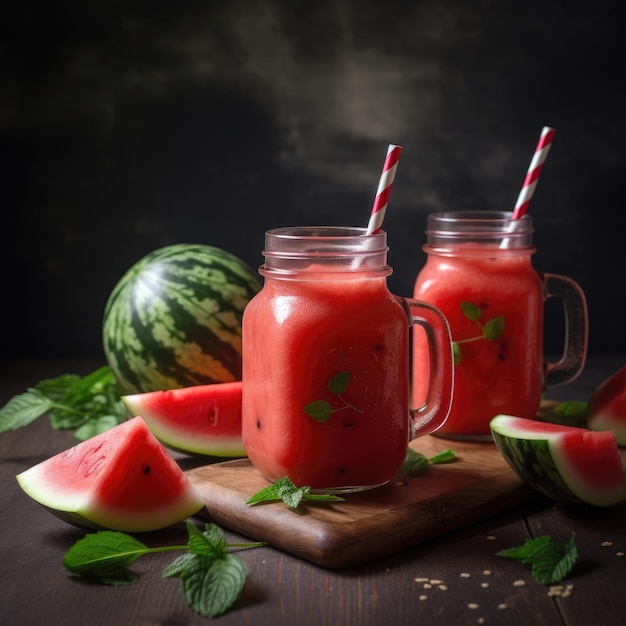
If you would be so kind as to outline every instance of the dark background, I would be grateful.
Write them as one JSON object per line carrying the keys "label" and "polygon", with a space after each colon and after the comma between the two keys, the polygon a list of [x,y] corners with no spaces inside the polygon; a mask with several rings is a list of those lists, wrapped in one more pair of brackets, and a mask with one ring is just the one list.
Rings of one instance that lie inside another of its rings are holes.
{"label": "dark background", "polygon": [[[0,174],[2,287],[0,298],[1,357],[102,356],[100,332],[103,308],[113,286],[133,263],[155,248],[178,242],[198,242],[226,248],[257,268],[266,228],[307,224],[366,225],[388,143],[399,143],[404,149],[385,222],[395,271],[388,281],[393,292],[409,296],[422,263],[426,215],[431,211],[459,209],[512,209],[542,125],[556,127],[556,137],[530,209],[536,224],[536,268],[575,277],[587,294],[591,324],[590,353],[626,353],[626,333],[623,328],[625,285],[625,29],[623,0],[530,0],[314,1],[135,2],[67,1],[9,3],[2,11],[0,123],[2,158]],[[548,327],[547,347],[556,345],[557,325]]]}

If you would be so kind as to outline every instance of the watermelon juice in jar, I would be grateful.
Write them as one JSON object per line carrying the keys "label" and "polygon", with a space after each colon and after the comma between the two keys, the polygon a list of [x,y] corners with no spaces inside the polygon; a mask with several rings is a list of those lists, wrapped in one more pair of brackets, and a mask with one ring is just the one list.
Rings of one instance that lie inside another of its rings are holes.
{"label": "watermelon juice in jar", "polygon": [[[586,356],[588,328],[585,297],[579,286],[569,278],[552,274],[539,274],[532,265],[531,257],[535,250],[532,241],[532,219],[527,215],[513,221],[510,213],[483,211],[436,213],[428,217],[426,252],[427,260],[416,280],[414,297],[431,303],[442,311],[450,323],[455,355],[455,386],[449,418],[437,434],[444,436],[475,439],[490,438],[489,422],[499,413],[535,418],[544,389],[573,380],[583,368]],[[563,357],[556,363],[545,362],[543,354],[544,330],[544,301],[550,297],[558,297],[564,300],[566,329]],[[426,390],[422,382],[429,365],[422,353],[424,335],[416,328],[414,335],[412,398],[414,405],[422,401]]]}
{"label": "watermelon juice in jar", "polygon": [[[365,236],[365,229],[332,227],[277,228],[266,233],[265,263],[260,269],[265,285],[246,307],[243,319],[243,437],[245,449],[251,461],[269,481],[287,476],[297,485],[332,492],[359,491],[386,483],[404,461],[409,440],[435,430],[446,418],[450,403],[453,366],[451,341],[446,319],[432,306],[391,295],[385,278],[392,272],[387,262],[386,232]],[[409,326],[416,323],[427,329],[429,340],[424,348],[433,364],[425,401],[418,411],[409,411]]]}

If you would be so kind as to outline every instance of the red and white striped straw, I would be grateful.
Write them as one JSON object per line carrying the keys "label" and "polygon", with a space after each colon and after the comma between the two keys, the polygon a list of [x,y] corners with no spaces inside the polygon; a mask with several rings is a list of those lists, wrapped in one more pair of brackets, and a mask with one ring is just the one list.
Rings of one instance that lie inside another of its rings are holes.
{"label": "red and white striped straw", "polygon": [[374,203],[368,225],[366,235],[372,235],[377,233],[381,230],[388,202],[396,172],[402,148],[396,145],[390,144],[388,149]]}
{"label": "red and white striped straw", "polygon": [[513,211],[513,219],[520,219],[526,212],[533,195],[546,158],[550,149],[555,132],[553,128],[546,126],[543,128],[532,158],[524,181]]}

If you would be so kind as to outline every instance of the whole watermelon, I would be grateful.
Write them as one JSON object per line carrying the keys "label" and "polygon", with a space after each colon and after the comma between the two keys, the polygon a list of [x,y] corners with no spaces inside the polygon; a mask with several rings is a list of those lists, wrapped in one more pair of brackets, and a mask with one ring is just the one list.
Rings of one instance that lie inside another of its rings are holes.
{"label": "whole watermelon", "polygon": [[129,394],[178,388],[194,385],[241,380],[241,322],[244,308],[261,287],[257,276],[248,265],[230,253],[215,247],[198,244],[176,244],[152,251],[130,268],[113,289],[105,307],[103,323],[103,342],[106,359],[123,390]]}

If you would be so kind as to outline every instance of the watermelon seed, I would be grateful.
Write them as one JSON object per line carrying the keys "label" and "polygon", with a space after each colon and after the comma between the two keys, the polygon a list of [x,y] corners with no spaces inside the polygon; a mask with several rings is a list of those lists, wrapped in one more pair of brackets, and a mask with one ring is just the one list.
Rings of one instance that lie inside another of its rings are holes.
{"label": "watermelon seed", "polygon": [[148,475],[150,472],[150,465],[146,464],[145,466],[144,464],[143,471],[142,469],[144,475]]}
{"label": "watermelon seed", "polygon": [[257,420],[256,423],[257,428],[260,429],[261,427],[261,421],[259,420]]}

